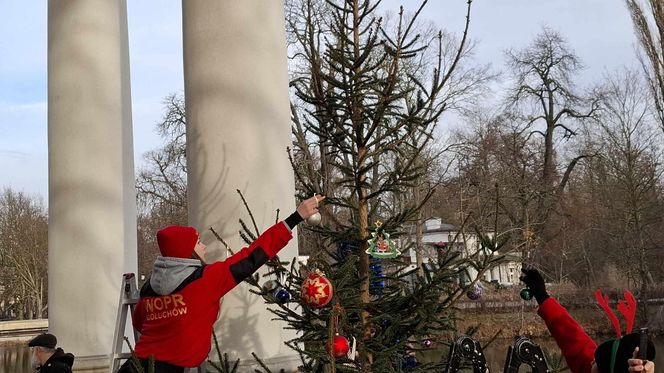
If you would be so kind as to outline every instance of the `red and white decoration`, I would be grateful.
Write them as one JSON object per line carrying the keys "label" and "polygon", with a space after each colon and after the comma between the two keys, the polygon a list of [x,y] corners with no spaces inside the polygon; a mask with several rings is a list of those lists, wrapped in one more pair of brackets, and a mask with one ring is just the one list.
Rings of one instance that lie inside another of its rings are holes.
{"label": "red and white decoration", "polygon": [[303,282],[301,290],[302,301],[309,306],[318,308],[326,306],[331,300],[333,296],[333,288],[331,282],[322,274],[311,272]]}
{"label": "red and white decoration", "polygon": [[350,344],[347,338],[343,336],[336,334],[333,339],[332,352],[334,357],[337,358],[347,357],[348,353],[350,349]]}

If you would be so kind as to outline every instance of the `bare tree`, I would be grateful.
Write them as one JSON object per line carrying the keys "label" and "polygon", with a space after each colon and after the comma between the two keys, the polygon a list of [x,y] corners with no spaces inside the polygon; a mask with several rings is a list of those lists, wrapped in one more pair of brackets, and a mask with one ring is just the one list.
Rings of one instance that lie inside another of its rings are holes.
{"label": "bare tree", "polygon": [[502,232],[511,232],[511,243],[508,247],[514,250],[528,249],[533,243],[529,226],[530,219],[534,214],[538,194],[535,188],[541,175],[541,153],[539,143],[531,141],[521,127],[517,125],[511,116],[484,108],[478,108],[466,116],[464,128],[455,134],[457,145],[454,149],[456,155],[455,164],[456,176],[444,183],[448,209],[457,212],[454,220],[460,222],[464,216],[471,214],[471,224],[485,229],[496,229]]}
{"label": "bare tree", "polygon": [[184,101],[182,96],[175,94],[171,94],[164,100],[165,108],[165,113],[162,119],[156,126],[157,131],[164,141],[164,145],[145,154],[146,165],[139,171],[137,178],[137,197],[139,212],[137,221],[138,229],[138,264],[139,274],[144,275],[149,273],[155,258],[159,253],[157,246],[155,233],[160,229],[169,225],[187,225],[187,195],[186,140],[186,119]]}
{"label": "bare tree", "polygon": [[183,97],[176,94],[171,94],[164,101],[166,114],[156,127],[158,133],[165,142],[164,146],[148,152],[144,156],[146,164],[139,172],[137,179],[137,196],[140,208],[148,208],[160,204],[176,207],[186,210],[187,201],[186,194],[186,179],[187,175],[185,147],[186,135],[186,118]]}
{"label": "bare tree", "polygon": [[574,124],[581,120],[587,120],[595,114],[598,106],[598,97],[593,94],[582,96],[574,85],[574,76],[582,67],[580,60],[567,44],[564,38],[556,32],[545,27],[529,46],[521,50],[511,50],[507,52],[508,64],[512,71],[514,82],[508,93],[507,108],[511,120],[518,124],[527,142],[537,144],[541,163],[539,176],[531,186],[535,204],[533,214],[521,215],[512,214],[515,225],[525,227],[535,239],[534,250],[544,245],[555,234],[547,230],[551,215],[559,202],[571,175],[579,161],[593,154],[579,154],[574,156],[565,164],[559,164],[557,142],[569,139],[578,134]]}
{"label": "bare tree", "polygon": [[[644,291],[654,283],[650,265],[654,256],[652,251],[662,244],[656,234],[662,226],[660,193],[662,180],[661,149],[662,136],[660,132],[656,131],[657,125],[651,109],[651,101],[645,93],[644,84],[636,72],[627,70],[622,74],[607,77],[604,89],[605,93],[602,103],[602,113],[598,120],[601,130],[598,135],[601,152],[601,169],[606,177],[598,187],[605,189],[604,198],[607,238],[615,249],[609,256],[622,272]],[[630,257],[635,260],[623,260]]]}
{"label": "bare tree", "polygon": [[0,196],[0,261],[3,285],[2,296],[4,303],[12,308],[16,318],[21,319],[43,318],[47,309],[47,270],[48,266],[47,229],[47,216],[41,201],[31,197],[21,192],[5,189]]}
{"label": "bare tree", "polygon": [[664,50],[663,46],[664,40],[664,1],[660,0],[647,0],[644,5],[643,2],[638,0],[625,0],[628,9],[633,20],[635,32],[640,44],[642,53],[639,56],[647,81],[649,89],[654,99],[654,104],[661,129],[664,130]]}

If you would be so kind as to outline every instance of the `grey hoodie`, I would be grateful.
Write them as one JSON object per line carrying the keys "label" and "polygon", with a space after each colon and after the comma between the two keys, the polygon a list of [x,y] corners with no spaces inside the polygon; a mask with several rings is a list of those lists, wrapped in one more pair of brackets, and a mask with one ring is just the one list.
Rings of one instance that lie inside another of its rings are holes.
{"label": "grey hoodie", "polygon": [[195,259],[188,259],[158,256],[154,264],[150,280],[150,285],[155,292],[160,295],[166,295],[170,294],[186,279],[195,271],[202,266],[202,261]]}

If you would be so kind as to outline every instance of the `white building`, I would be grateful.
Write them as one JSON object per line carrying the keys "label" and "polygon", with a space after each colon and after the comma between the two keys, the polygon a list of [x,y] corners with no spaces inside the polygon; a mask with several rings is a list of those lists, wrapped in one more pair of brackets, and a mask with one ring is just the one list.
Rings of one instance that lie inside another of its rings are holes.
{"label": "white building", "polygon": [[[475,254],[479,250],[480,246],[477,234],[473,230],[468,230],[461,232],[459,227],[449,224],[443,223],[441,218],[433,217],[424,221],[423,234],[423,262],[428,263],[430,259],[435,260],[440,250],[455,250],[461,252],[461,255],[465,257]],[[483,281],[496,283],[503,286],[510,286],[519,283],[519,273],[521,265],[518,255],[512,253],[506,256],[506,260],[486,271],[482,279]],[[416,260],[414,244],[409,253],[411,263],[415,264]],[[473,268],[469,268],[468,271],[471,278],[473,278],[477,275],[477,271]],[[411,242],[415,241],[414,229],[407,239]],[[494,251],[493,255],[497,256],[502,254]],[[487,233],[491,235],[494,233]]]}

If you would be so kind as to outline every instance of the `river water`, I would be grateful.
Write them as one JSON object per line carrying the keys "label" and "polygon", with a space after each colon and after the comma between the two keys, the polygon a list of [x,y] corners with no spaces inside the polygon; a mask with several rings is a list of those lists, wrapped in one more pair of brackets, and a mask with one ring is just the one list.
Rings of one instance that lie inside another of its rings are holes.
{"label": "river water", "polygon": [[[30,373],[35,371],[30,366],[29,348],[22,346],[12,346],[10,347],[0,347],[0,373]],[[507,347],[513,343],[513,340],[507,339],[499,339],[484,349],[487,362],[489,363],[491,372],[502,372],[506,356]],[[655,360],[657,367],[664,367],[664,337],[655,337],[654,341],[656,348],[659,352]],[[538,344],[545,350],[555,354],[560,352],[556,347],[555,343],[552,339],[536,338],[532,341]],[[446,359],[446,356],[441,356],[445,353],[439,353],[434,349],[428,354],[427,359]],[[528,371],[522,366],[519,372],[524,372]],[[550,368],[553,368],[552,362],[549,362]]]}

